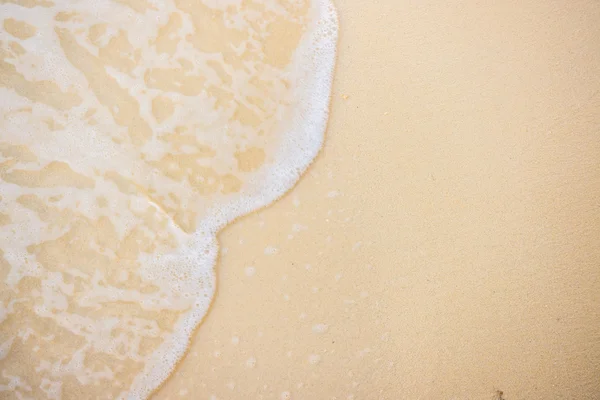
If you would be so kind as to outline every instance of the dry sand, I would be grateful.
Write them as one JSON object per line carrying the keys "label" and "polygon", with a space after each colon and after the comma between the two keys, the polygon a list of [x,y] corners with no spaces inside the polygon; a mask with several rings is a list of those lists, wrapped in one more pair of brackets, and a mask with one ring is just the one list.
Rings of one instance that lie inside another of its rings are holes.
{"label": "dry sand", "polygon": [[301,182],[283,200],[228,227],[220,235],[223,251],[218,267],[219,288],[210,313],[197,332],[188,355],[154,399],[597,399],[600,394],[600,95],[600,3],[592,0],[568,1],[373,1],[337,0],[341,28],[332,112],[324,150]]}

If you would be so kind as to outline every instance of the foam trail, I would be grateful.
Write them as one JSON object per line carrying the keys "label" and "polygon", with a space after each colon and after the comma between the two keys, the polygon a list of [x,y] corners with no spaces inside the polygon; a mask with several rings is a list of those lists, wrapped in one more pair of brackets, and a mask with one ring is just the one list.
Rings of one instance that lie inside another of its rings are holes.
{"label": "foam trail", "polygon": [[[255,192],[219,208],[211,210],[199,225],[199,231],[194,239],[196,249],[208,249],[208,258],[199,254],[198,263],[203,266],[202,270],[215,267],[218,253],[217,233],[227,224],[244,215],[271,204],[292,188],[317,155],[322,147],[328,118],[337,40],[338,21],[334,6],[328,0],[317,0],[312,12],[319,17],[313,20],[294,56],[292,75],[300,78],[303,83],[292,96],[296,103],[290,113],[289,129],[283,137],[271,168],[254,177],[251,183]],[[169,343],[165,343],[164,350],[157,351],[157,358],[165,360],[174,365],[185,352],[189,339],[195,328],[206,314],[210,304],[203,304],[182,321],[178,332],[182,332]],[[130,399],[145,398],[149,393],[146,389],[152,387],[152,382],[163,381],[171,373],[152,361],[149,366],[134,384]],[[210,236],[210,243],[206,242],[206,236]],[[214,284],[210,297],[214,295]]]}
{"label": "foam trail", "polygon": [[148,397],[168,376],[185,352],[192,333],[207,313],[215,290],[214,268],[218,252],[217,232],[231,221],[275,201],[295,184],[322,147],[328,115],[338,29],[336,12],[329,0],[269,0],[249,6],[240,0],[192,2],[185,1],[121,0],[77,1],[13,0],[1,4],[0,57],[0,359],[1,363],[0,392],[3,398],[62,399],[76,395],[101,399],[140,399]]}

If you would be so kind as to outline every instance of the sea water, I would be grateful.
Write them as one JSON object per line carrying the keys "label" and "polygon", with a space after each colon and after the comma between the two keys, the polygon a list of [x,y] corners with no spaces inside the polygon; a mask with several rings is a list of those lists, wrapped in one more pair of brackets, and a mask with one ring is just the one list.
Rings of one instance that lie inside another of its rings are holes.
{"label": "sea water", "polygon": [[218,252],[217,232],[234,219],[273,202],[293,186],[321,148],[327,119],[337,36],[337,19],[330,0],[0,0],[0,295],[0,398],[14,399],[84,399],[146,398],[167,378],[184,355],[191,335],[208,311],[215,289],[215,264]]}

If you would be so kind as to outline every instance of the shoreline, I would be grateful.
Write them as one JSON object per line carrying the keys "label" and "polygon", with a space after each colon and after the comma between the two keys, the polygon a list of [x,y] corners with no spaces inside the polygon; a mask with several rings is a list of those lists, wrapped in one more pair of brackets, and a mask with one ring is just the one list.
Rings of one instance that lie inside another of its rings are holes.
{"label": "shoreline", "polygon": [[594,321],[598,317],[598,243],[600,219],[592,201],[600,194],[600,187],[591,177],[600,175],[594,160],[600,149],[596,133],[600,103],[600,57],[592,52],[600,34],[593,17],[599,6],[589,1],[557,7],[536,0],[508,9],[502,5],[478,6],[465,1],[454,7],[432,2],[419,4],[353,1],[338,5],[341,31],[330,118],[324,148],[295,188],[272,206],[237,221],[219,234],[225,251],[217,268],[220,289],[209,314],[194,338],[187,358],[155,399],[175,399],[194,394],[203,398],[324,399],[427,398],[576,398],[591,399],[600,389],[594,379],[600,357],[600,347],[593,345]]}

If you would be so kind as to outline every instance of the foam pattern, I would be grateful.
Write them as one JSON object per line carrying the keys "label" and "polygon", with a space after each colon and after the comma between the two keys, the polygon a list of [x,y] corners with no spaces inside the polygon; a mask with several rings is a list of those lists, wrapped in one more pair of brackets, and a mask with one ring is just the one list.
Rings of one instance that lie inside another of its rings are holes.
{"label": "foam pattern", "polygon": [[328,114],[337,36],[337,16],[329,0],[166,0],[9,0],[0,2],[0,302],[0,397],[10,399],[145,399],[168,377],[186,350],[190,337],[208,310],[214,294],[218,231],[236,218],[272,203],[295,184],[322,146]]}

